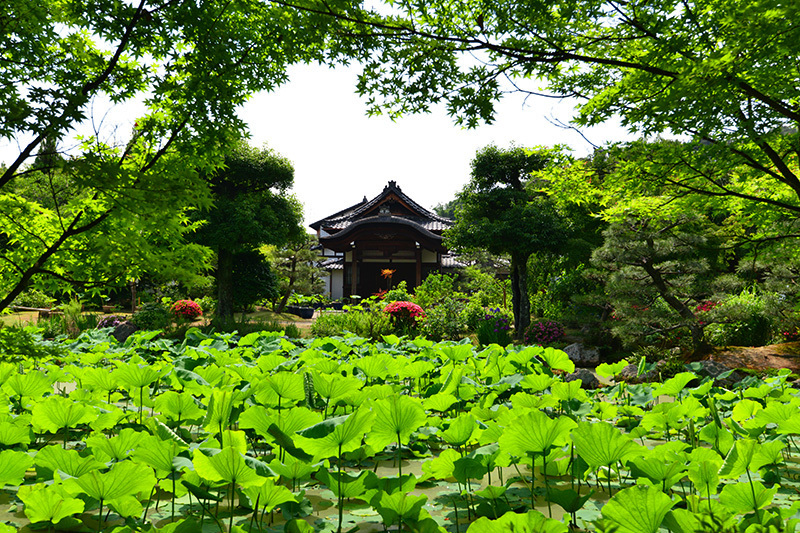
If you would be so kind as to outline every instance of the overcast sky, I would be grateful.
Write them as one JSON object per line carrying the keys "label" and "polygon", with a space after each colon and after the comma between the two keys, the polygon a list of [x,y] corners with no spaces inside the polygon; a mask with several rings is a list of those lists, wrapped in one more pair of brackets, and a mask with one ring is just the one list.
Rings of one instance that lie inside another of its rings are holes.
{"label": "overcast sky", "polygon": [[[572,115],[574,103],[534,96],[525,101],[521,95],[509,95],[500,103],[496,123],[473,130],[466,130],[456,126],[443,108],[437,108],[430,114],[409,116],[395,122],[386,117],[366,117],[366,102],[355,94],[357,70],[311,66],[299,66],[291,70],[291,82],[276,91],[255,96],[243,109],[241,116],[249,123],[253,145],[266,144],[291,160],[295,168],[295,193],[305,206],[305,223],[314,222],[361,200],[365,195],[370,199],[380,193],[388,180],[395,180],[405,193],[426,208],[451,200],[469,179],[470,162],[479,149],[493,143],[501,147],[508,147],[512,142],[519,146],[566,144],[579,156],[589,154],[593,148],[577,132],[554,125],[547,119],[568,122]],[[583,132],[591,142],[599,145],[608,141],[623,140],[626,132],[615,124]]]}

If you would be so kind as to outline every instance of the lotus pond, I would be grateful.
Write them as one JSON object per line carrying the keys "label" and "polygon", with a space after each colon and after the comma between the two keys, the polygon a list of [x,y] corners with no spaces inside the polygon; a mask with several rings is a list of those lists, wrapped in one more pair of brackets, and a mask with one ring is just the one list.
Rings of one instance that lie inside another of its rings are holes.
{"label": "lotus pond", "polygon": [[[290,341],[274,333],[206,335],[193,328],[182,343],[157,338],[157,332],[138,333],[120,345],[103,330],[88,331],[74,341],[38,341],[46,354],[34,358],[8,353],[0,368],[4,408],[0,424],[1,532],[22,530],[131,532],[268,531],[565,532],[570,530],[633,533],[720,531],[794,531],[800,515],[798,448],[800,398],[784,372],[763,380],[749,378],[730,391],[687,371],[663,383],[609,386],[595,391],[583,391],[580,382],[562,379],[575,368],[563,351],[540,347],[476,348],[470,344],[387,337],[379,344],[354,336]],[[612,378],[625,364],[599,366],[598,373]]]}

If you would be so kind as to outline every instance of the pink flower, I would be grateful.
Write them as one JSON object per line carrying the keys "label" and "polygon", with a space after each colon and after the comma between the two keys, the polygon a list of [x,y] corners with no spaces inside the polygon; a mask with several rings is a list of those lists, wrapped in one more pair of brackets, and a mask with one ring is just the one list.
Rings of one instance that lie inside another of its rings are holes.
{"label": "pink flower", "polygon": [[180,318],[190,319],[194,319],[202,315],[202,310],[198,303],[191,300],[177,300],[171,307],[171,312],[176,316]]}
{"label": "pink flower", "polygon": [[387,305],[384,309],[385,312],[398,319],[414,319],[421,318],[425,316],[423,309],[418,305],[412,302],[406,301],[396,301]]}

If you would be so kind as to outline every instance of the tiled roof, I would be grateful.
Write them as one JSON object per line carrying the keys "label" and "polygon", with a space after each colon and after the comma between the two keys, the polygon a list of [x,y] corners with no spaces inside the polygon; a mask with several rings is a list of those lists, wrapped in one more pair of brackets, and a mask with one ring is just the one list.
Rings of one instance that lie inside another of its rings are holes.
{"label": "tiled roof", "polygon": [[357,220],[363,215],[381,203],[384,198],[393,193],[416,212],[418,216],[402,216],[429,231],[438,233],[452,226],[453,221],[447,218],[438,215],[422,207],[405,194],[394,181],[389,181],[380,194],[368,202],[366,197],[360,202],[350,207],[335,213],[310,225],[314,229],[324,228],[336,231],[344,229]]}

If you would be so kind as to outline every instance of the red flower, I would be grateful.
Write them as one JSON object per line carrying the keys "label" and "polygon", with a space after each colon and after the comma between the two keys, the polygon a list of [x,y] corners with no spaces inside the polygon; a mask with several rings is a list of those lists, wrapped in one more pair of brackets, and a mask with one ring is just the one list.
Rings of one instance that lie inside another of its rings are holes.
{"label": "red flower", "polygon": [[406,301],[396,301],[389,304],[384,308],[384,312],[389,314],[398,319],[414,319],[421,318],[425,316],[423,309],[418,305],[412,302]]}
{"label": "red flower", "polygon": [[191,300],[177,300],[171,307],[171,311],[176,317],[188,319],[194,319],[202,315],[202,310],[198,303]]}

